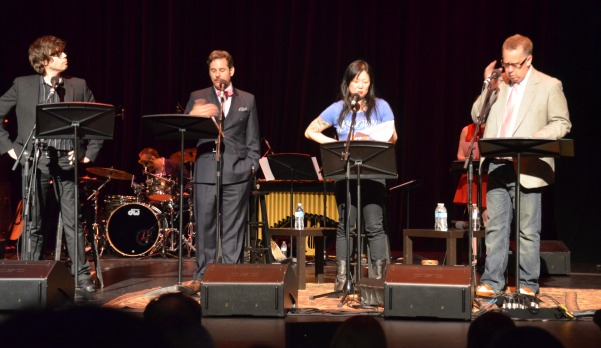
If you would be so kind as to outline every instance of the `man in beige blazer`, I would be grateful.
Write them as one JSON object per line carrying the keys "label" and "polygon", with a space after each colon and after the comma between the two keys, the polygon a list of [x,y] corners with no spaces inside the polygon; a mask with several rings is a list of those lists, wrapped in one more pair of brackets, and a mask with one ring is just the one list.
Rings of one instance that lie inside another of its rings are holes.
{"label": "man in beige blazer", "polygon": [[[489,80],[492,75],[491,87],[496,90],[490,99],[490,109],[483,138],[522,138],[529,137],[558,139],[566,135],[572,129],[566,99],[560,81],[533,68],[533,43],[528,37],[517,34],[506,39],[503,45],[501,65],[504,71],[498,80],[494,80],[496,60],[489,64],[484,71],[484,78]],[[494,297],[502,293],[506,286],[504,274],[508,263],[508,252],[511,229],[514,214],[513,207],[517,177],[516,162],[509,158],[483,158],[481,163],[488,164],[488,183],[486,195],[488,218],[485,236],[486,250],[485,270],[476,291],[477,295],[483,297]],[[554,182],[554,162],[552,158],[523,158],[521,162],[520,189],[520,248],[519,252],[520,268],[520,286],[519,293],[533,296],[539,291],[541,214],[541,193],[543,188]],[[482,108],[482,95],[472,106],[472,119],[477,122]]]}

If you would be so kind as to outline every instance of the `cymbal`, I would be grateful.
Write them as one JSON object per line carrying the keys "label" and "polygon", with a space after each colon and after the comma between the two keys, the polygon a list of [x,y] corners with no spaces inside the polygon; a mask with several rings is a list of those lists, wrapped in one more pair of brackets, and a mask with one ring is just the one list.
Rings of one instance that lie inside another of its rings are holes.
{"label": "cymbal", "polygon": [[[183,155],[184,163],[194,163],[196,158],[197,149],[195,148],[188,148],[190,149],[186,149],[183,151]],[[175,160],[179,162],[181,162],[182,154],[181,150],[169,156],[171,160]]]}
{"label": "cymbal", "polygon": [[111,168],[91,167],[86,169],[89,173],[105,177],[112,179],[123,180],[132,180],[133,175],[126,172]]}
{"label": "cymbal", "polygon": [[87,176],[79,177],[80,182],[81,181],[94,181],[98,180],[97,178],[88,176],[86,175]]}
{"label": "cymbal", "polygon": [[92,183],[99,180],[96,178],[92,177],[85,175],[87,176],[80,177],[78,178],[80,183]]}

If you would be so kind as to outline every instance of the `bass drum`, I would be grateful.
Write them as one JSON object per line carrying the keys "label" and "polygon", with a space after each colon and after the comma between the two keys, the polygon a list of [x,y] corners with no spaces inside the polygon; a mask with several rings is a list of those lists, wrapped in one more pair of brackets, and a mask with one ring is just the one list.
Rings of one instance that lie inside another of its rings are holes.
{"label": "bass drum", "polygon": [[159,241],[160,237],[160,229],[166,227],[166,222],[158,208],[146,204],[134,203],[130,203],[122,206],[114,210],[111,214],[107,222],[106,234],[108,242],[115,251],[124,256],[143,256],[153,250]]}
{"label": "bass drum", "polygon": [[137,198],[134,196],[112,195],[108,195],[104,200],[105,205],[104,214],[104,218],[110,217],[111,213],[116,209],[126,204],[130,203],[134,203],[138,202]]}

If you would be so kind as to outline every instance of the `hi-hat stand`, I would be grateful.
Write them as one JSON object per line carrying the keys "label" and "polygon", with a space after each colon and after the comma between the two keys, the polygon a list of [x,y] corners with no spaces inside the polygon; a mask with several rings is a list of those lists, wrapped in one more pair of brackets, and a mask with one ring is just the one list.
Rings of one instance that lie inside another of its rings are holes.
{"label": "hi-hat stand", "polygon": [[107,178],[103,183],[88,196],[86,200],[91,201],[93,208],[93,222],[91,228],[93,243],[94,260],[97,266],[96,269],[97,278],[101,289],[104,286],[102,274],[99,264],[100,264],[99,260],[103,253],[106,246],[106,238],[105,233],[107,232],[101,230],[100,224],[98,222],[99,209],[98,198],[101,191],[111,180],[111,178]]}

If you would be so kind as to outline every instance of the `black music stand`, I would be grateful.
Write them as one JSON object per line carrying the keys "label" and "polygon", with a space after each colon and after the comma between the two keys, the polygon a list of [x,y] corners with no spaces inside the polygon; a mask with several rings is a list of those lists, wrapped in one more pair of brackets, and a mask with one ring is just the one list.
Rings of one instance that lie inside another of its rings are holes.
{"label": "black music stand", "polygon": [[[351,151],[349,160],[352,162],[355,169],[351,174],[360,174],[361,179],[397,179],[397,170],[394,144],[385,142],[371,141],[351,141]],[[345,179],[345,169],[341,164],[341,153],[344,152],[345,142],[333,142],[335,143],[322,144],[320,148],[324,177],[331,179],[338,180]],[[357,171],[360,167],[360,173]]]}
{"label": "black music stand", "polygon": [[280,153],[278,154],[272,154],[263,158],[267,159],[267,167],[262,164],[262,170],[266,179],[275,180],[290,180],[290,228],[294,228],[294,180],[320,180],[322,179],[318,168],[310,155],[295,153]]}
{"label": "black music stand", "polygon": [[155,137],[159,139],[180,140],[181,161],[179,197],[179,225],[178,258],[178,281],[175,287],[176,292],[177,291],[190,293],[190,289],[181,285],[182,283],[182,250],[183,228],[183,205],[184,180],[183,176],[184,160],[184,152],[185,134],[190,133],[198,138],[205,138],[214,137],[219,133],[212,118],[203,117],[178,114],[158,114],[156,115],[150,115],[142,116],[142,120],[146,121]]}
{"label": "black music stand", "polygon": [[[337,180],[347,179],[347,190],[349,189],[348,183],[351,179],[351,175],[356,175],[357,187],[357,264],[355,271],[357,283],[360,279],[361,271],[361,253],[362,249],[361,238],[362,221],[361,196],[361,179],[397,179],[396,158],[394,144],[386,142],[370,141],[350,141],[348,154],[346,158],[346,142],[338,142],[322,144],[320,148],[324,177]],[[347,279],[342,291],[346,293],[339,302],[338,307],[342,306],[347,296],[355,290],[351,279],[350,264],[350,222],[348,218],[350,193],[347,192],[347,201],[345,207],[347,213],[345,213],[346,219],[345,224],[347,244]],[[339,293],[339,290],[334,292],[313,296],[312,299]]]}
{"label": "black music stand", "polygon": [[[89,140],[109,140],[113,139],[114,123],[114,105],[85,102],[70,102],[66,103],[53,103],[36,105],[36,121],[35,136],[39,139],[73,139],[74,159],[74,176],[75,190],[74,195],[75,235],[74,248],[75,255],[71,255],[74,271],[75,288],[78,288],[78,234],[79,200],[78,163],[79,159],[78,150],[78,139]],[[95,266],[98,278],[102,286],[102,279],[97,251],[96,239],[95,244]]]}
{"label": "black music stand", "polygon": [[479,150],[482,157],[487,157],[491,158],[498,157],[512,157],[517,158],[517,182],[515,186],[515,212],[514,225],[516,233],[515,242],[515,271],[516,283],[515,292],[519,295],[520,281],[519,273],[520,267],[519,259],[520,243],[520,189],[519,180],[521,172],[521,157],[533,157],[537,158],[544,157],[574,157],[573,139],[567,139],[524,138],[484,138],[479,140]]}

